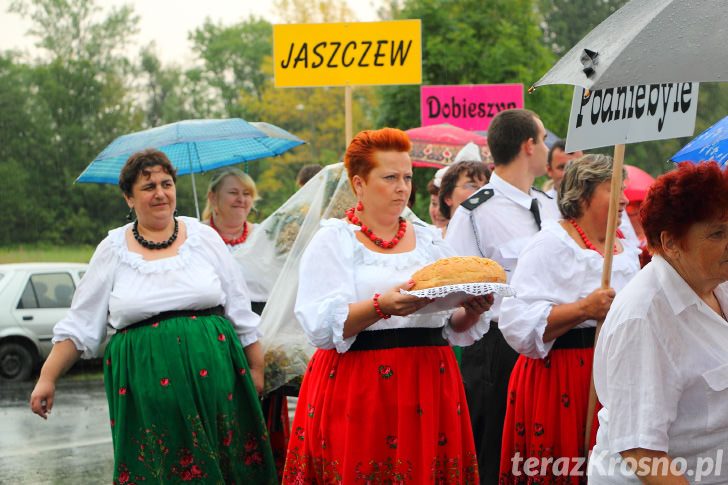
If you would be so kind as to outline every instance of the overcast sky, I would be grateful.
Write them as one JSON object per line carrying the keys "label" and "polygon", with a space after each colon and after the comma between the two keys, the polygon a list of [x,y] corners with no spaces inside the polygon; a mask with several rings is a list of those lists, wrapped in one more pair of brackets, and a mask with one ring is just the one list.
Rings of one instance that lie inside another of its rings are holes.
{"label": "overcast sky", "polygon": [[[138,41],[140,46],[156,40],[159,56],[166,61],[183,61],[189,54],[188,32],[201,25],[207,16],[215,23],[234,24],[248,18],[251,13],[274,23],[279,21],[271,11],[271,0],[98,0],[97,4],[105,8],[130,3],[134,4],[134,10],[140,17]],[[0,50],[14,49],[33,49],[33,38],[24,37],[30,25],[17,15],[6,13],[11,0],[0,0]],[[376,8],[383,0],[345,0],[355,13],[358,21],[376,21]]]}

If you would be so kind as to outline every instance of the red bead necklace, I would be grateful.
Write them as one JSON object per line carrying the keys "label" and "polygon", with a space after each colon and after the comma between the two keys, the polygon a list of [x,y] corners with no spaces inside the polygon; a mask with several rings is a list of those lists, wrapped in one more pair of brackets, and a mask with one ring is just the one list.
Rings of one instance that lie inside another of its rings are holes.
{"label": "red bead necklace", "polygon": [[210,220],[210,224],[212,228],[216,230],[226,245],[235,246],[242,243],[246,241],[248,234],[248,226],[247,221],[244,221],[243,228],[243,234],[239,238],[233,239],[229,239],[224,237],[214,223],[214,219],[211,215]]}
{"label": "red bead necklace", "polygon": [[400,240],[405,235],[407,223],[403,217],[399,216],[399,229],[396,235],[389,241],[385,241],[374,233],[364,224],[363,224],[355,214],[355,207],[346,210],[346,216],[350,222],[360,227],[360,230],[373,242],[378,246],[386,249],[393,248]]}
{"label": "red bead necklace", "polygon": [[[595,251],[603,257],[605,255],[599,251],[588,238],[583,230],[576,222],[572,217],[567,220],[572,224],[579,234],[582,240],[587,248]],[[615,243],[614,250],[614,254],[618,254],[617,246]]]}

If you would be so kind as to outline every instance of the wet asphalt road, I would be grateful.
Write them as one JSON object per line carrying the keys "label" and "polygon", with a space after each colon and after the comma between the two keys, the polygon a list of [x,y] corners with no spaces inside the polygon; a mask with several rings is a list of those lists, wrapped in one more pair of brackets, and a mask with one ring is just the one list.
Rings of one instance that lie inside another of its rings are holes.
{"label": "wet asphalt road", "polygon": [[35,382],[15,383],[0,382],[0,485],[26,485],[106,484],[111,483],[113,464],[113,455],[106,397],[102,377],[75,376],[57,381],[55,405],[47,421],[30,412],[29,397]]}
{"label": "wet asphalt road", "polygon": [[[29,397],[35,381],[19,383],[0,382],[0,485],[85,485],[108,484],[112,483],[113,467],[113,450],[110,431],[107,402],[101,373],[92,364],[88,368],[75,371],[57,382],[54,408],[46,421],[29,411]],[[288,397],[290,421],[295,413],[296,398]]]}

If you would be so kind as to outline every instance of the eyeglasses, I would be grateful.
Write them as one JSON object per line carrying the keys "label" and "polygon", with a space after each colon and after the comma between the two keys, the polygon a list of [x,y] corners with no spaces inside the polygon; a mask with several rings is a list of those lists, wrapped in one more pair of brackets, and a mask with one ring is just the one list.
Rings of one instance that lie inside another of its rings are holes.
{"label": "eyeglasses", "polygon": [[455,187],[463,188],[469,190],[476,190],[482,187],[482,185],[472,182],[468,183],[467,183],[460,185],[456,185]]}

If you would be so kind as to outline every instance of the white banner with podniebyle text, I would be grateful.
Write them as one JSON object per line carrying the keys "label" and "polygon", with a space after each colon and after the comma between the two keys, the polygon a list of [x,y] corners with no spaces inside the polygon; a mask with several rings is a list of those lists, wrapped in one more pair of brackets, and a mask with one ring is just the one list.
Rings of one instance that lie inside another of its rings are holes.
{"label": "white banner with podniebyle text", "polygon": [[575,87],[572,103],[566,145],[567,152],[621,144],[675,138],[693,135],[697,111],[699,83],[662,83],[660,84],[626,86],[588,91],[581,87]]}

